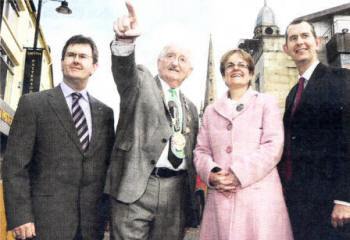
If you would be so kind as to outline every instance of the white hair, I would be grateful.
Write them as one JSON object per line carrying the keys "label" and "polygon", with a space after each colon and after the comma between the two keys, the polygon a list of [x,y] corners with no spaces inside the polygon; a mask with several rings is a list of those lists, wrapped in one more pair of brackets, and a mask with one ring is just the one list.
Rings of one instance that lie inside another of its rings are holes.
{"label": "white hair", "polygon": [[158,56],[158,60],[159,60],[164,57],[168,50],[169,49],[173,47],[178,47],[178,48],[183,50],[187,53],[186,56],[191,66],[192,66],[192,55],[190,49],[182,44],[178,43],[169,43],[165,45],[161,51]]}

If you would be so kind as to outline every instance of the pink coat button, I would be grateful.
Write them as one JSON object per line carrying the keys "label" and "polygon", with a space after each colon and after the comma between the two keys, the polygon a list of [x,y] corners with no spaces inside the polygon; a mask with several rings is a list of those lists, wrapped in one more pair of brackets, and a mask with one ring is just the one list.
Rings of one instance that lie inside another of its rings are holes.
{"label": "pink coat button", "polygon": [[232,147],[230,146],[229,145],[226,149],[227,154],[228,153],[231,153],[232,151]]}
{"label": "pink coat button", "polygon": [[232,124],[231,123],[227,125],[227,130],[230,130],[228,131],[232,130]]}

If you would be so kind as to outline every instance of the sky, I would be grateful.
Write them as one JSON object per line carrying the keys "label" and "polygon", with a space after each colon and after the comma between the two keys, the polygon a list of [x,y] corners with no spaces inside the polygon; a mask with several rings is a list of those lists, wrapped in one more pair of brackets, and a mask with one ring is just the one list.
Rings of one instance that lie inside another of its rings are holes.
{"label": "sky", "polygon": [[[186,79],[181,88],[185,95],[193,101],[199,110],[201,103],[204,99],[207,69],[209,38],[212,36],[218,93],[219,98],[225,92],[226,88],[219,72],[219,60],[225,52],[237,46],[240,39],[249,39],[253,37],[253,33],[259,11],[264,5],[264,0],[130,0],[135,8],[142,34],[136,41],[136,62],[149,68],[153,75],[157,74],[157,57],[162,48],[166,43],[173,42],[181,43],[191,49],[194,69],[190,77]],[[66,0],[73,14],[67,15],[59,14],[55,10],[60,4],[59,0],[43,0],[41,22],[46,41],[50,45],[52,53],[55,85],[59,84],[62,80],[60,62],[62,49],[66,40],[77,33],[92,37],[95,41],[99,50],[99,67],[89,81],[88,90],[92,95],[113,108],[117,119],[119,112],[119,96],[116,89],[111,72],[111,57],[109,45],[114,36],[113,23],[117,17],[127,14],[124,0]],[[286,26],[295,18],[344,4],[349,3],[349,0],[265,0],[267,4],[274,12],[276,23],[282,33],[284,33]]]}

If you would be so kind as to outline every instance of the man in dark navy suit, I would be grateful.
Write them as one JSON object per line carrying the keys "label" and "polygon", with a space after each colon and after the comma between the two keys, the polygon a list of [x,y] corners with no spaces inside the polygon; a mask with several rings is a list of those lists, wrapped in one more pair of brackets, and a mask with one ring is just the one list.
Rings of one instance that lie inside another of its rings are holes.
{"label": "man in dark navy suit", "polygon": [[348,144],[350,121],[348,116],[349,108],[349,103],[346,90],[350,80],[350,71],[343,69],[334,69],[326,66],[319,62],[317,52],[321,44],[321,39],[316,37],[313,25],[306,21],[294,21],[286,29],[286,42],[283,47],[284,51],[292,58],[296,65],[299,75],[299,81],[291,90],[286,100],[286,108],[284,116],[285,136],[285,148],[279,168],[284,187],[287,205],[292,225],[295,240],[309,240],[313,239],[324,240],[331,240],[350,239],[346,232],[350,218],[350,191],[349,184],[350,166]]}

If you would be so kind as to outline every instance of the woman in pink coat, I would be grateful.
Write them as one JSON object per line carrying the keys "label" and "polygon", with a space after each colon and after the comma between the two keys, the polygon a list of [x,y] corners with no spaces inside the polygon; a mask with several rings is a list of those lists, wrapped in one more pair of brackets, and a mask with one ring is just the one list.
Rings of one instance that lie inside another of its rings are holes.
{"label": "woman in pink coat", "polygon": [[197,171],[201,178],[208,186],[208,195],[201,227],[200,240],[289,240],[293,239],[288,215],[276,166],[280,159],[283,147],[283,124],[276,98],[270,95],[258,93],[250,88],[249,83],[254,74],[254,63],[252,57],[241,49],[236,49],[228,52],[221,58],[220,71],[229,90],[221,99],[206,108],[202,123],[197,140],[197,145],[194,151],[195,155],[194,161]]}

